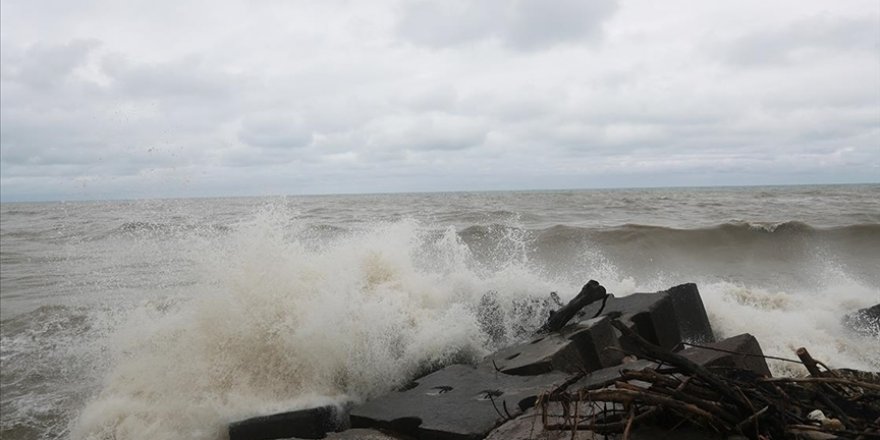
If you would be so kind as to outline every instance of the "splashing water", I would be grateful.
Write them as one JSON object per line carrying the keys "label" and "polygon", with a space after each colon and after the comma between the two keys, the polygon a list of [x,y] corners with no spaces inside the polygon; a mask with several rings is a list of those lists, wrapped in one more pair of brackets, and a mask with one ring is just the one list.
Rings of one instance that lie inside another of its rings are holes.
{"label": "splashing water", "polygon": [[[158,316],[150,309],[136,311],[114,340],[116,365],[99,396],[83,411],[73,432],[73,438],[223,438],[226,423],[249,416],[349,398],[363,399],[401,385],[426,366],[476,360],[490,350],[479,324],[477,304],[482,294],[494,290],[502,299],[501,304],[511,310],[513,300],[549,292],[552,284],[529,270],[521,255],[513,256],[501,270],[486,274],[467,270],[478,266],[452,228],[437,236],[412,221],[381,224],[334,239],[317,249],[291,231],[279,212],[265,211],[240,226],[216,248],[204,251],[202,265],[212,288]],[[532,325],[536,327],[542,315],[535,314]]]}
{"label": "splashing water", "polygon": [[[401,386],[417,375],[452,362],[472,362],[536,329],[548,314],[548,293],[555,290],[567,302],[588,279],[596,279],[617,295],[660,290],[685,282],[697,282],[716,333],[720,338],[746,332],[756,335],[766,354],[793,358],[793,350],[801,345],[832,367],[880,370],[880,344],[876,337],[858,336],[840,325],[843,314],[880,302],[880,285],[870,267],[877,259],[878,227],[869,225],[823,229],[792,222],[783,227],[758,228],[732,223],[689,229],[632,225],[592,227],[546,224],[547,216],[499,210],[497,216],[453,208],[447,218],[478,218],[482,223],[451,224],[395,211],[380,219],[313,218],[337,199],[321,200],[312,211],[284,202],[254,207],[242,201],[180,201],[181,206],[134,207],[130,217],[81,221],[99,209],[70,216],[60,239],[50,226],[21,239],[29,246],[44,241],[46,250],[62,249],[67,257],[36,264],[7,250],[30,250],[17,244],[4,214],[4,314],[14,293],[8,281],[15,266],[24,268],[20,290],[38,299],[35,310],[4,316],[2,338],[3,438],[144,439],[224,439],[227,423],[260,414],[371,397]],[[771,361],[774,374],[803,374],[802,366]],[[66,301],[54,306],[44,291],[53,289]],[[499,313],[486,317],[486,300],[496,303]],[[34,273],[50,287],[29,288]]]}

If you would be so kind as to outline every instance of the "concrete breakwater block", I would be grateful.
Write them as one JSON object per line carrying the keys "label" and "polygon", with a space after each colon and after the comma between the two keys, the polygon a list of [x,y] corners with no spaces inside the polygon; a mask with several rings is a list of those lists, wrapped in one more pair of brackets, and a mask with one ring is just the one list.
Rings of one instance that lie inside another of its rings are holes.
{"label": "concrete breakwater block", "polygon": [[[742,334],[718,342],[706,344],[706,348],[691,347],[681,351],[678,354],[704,367],[732,367],[749,370],[760,375],[770,375],[758,341],[751,334]],[[585,430],[573,434],[569,431],[544,431],[541,410],[532,407],[515,419],[508,421],[491,432],[485,440],[556,440],[573,438],[578,439],[617,439],[617,435],[604,436]],[[575,391],[586,388],[599,389],[612,386],[618,381],[622,380],[622,373],[627,370],[633,371],[658,368],[659,364],[646,360],[638,360],[624,364],[594,371],[568,387],[568,391]],[[631,439],[712,439],[730,438],[745,439],[742,437],[725,437],[717,433],[692,427],[681,427],[672,431],[648,426],[635,428],[631,435]],[[558,403],[552,402],[547,407],[548,424],[567,423],[571,413],[567,417]],[[589,417],[591,407],[585,405],[580,411],[580,417]],[[639,384],[634,380],[631,384]]]}
{"label": "concrete breakwater block", "polygon": [[535,336],[529,341],[505,348],[486,357],[480,365],[481,368],[497,369],[502,373],[514,375],[533,375],[542,374],[552,371],[563,371],[572,373],[584,370],[591,371],[619,364],[623,355],[617,340],[617,336],[607,317],[598,318],[567,326],[557,332]]}
{"label": "concrete breakwater block", "polygon": [[377,430],[369,429],[351,429],[341,432],[328,434],[325,438],[327,440],[405,440],[405,438],[382,432]]}
{"label": "concrete breakwater block", "polygon": [[343,408],[331,405],[252,418],[230,424],[228,430],[229,440],[265,440],[294,438],[313,439],[320,439],[325,437],[326,433],[346,429],[348,422]]}
{"label": "concrete breakwater block", "polygon": [[[751,334],[741,334],[721,341],[705,344],[706,348],[690,347],[677,353],[695,363],[707,367],[724,367],[737,368],[751,371],[759,375],[767,376],[771,375],[758,342]],[[621,378],[621,372],[625,370],[635,371],[647,368],[657,368],[658,364],[648,360],[640,359],[635,361],[594,371],[568,387],[569,390],[576,390],[584,388],[596,389],[611,386]]]}
{"label": "concrete breakwater block", "polygon": [[[543,428],[542,416],[539,410],[535,408],[531,408],[526,411],[520,416],[502,425],[490,433],[485,440],[598,440],[602,440],[607,437],[585,430],[580,430],[573,434],[570,430],[560,431],[545,431]],[[548,417],[554,423],[558,423],[555,417]]]}
{"label": "concrete breakwater block", "polygon": [[[695,284],[690,283],[673,287],[666,291],[651,293],[636,293],[623,297],[608,298],[602,315],[620,315],[620,319],[645,339],[664,348],[671,349],[684,340],[704,342],[714,341],[714,336],[702,300]],[[586,306],[578,315],[582,319],[594,316],[600,309],[601,301]],[[627,349],[628,342],[622,339],[621,344]]]}
{"label": "concrete breakwater block", "polygon": [[[678,323],[671,298],[667,293],[636,293],[623,297],[616,297],[608,298],[602,315],[609,316],[619,315],[620,320],[645,339],[664,348],[671,349],[681,342],[681,337]],[[582,319],[592,317],[602,305],[598,302],[586,306],[579,315]],[[622,337],[621,344],[625,349],[632,346]]]}
{"label": "concrete breakwater block", "polygon": [[569,375],[562,373],[552,373],[534,376],[514,376],[463,365],[453,365],[418,379],[406,389],[386,395],[354,408],[351,412],[351,425],[356,428],[377,428],[422,439],[482,439],[507,417],[515,417],[534,404],[538,394],[552,389],[562,383]]}
{"label": "concrete breakwater block", "polygon": [[[611,434],[607,436],[583,429],[574,432],[570,430],[560,431],[547,431],[543,430],[542,416],[537,409],[530,409],[516,419],[506,423],[490,433],[486,440],[616,440],[622,437],[616,434]],[[635,440],[746,440],[746,437],[736,436],[726,436],[708,429],[700,429],[692,427],[680,427],[673,429],[646,426],[633,429],[629,438]],[[564,420],[563,416],[555,414],[550,416],[551,423],[556,423],[555,419]]]}
{"label": "concrete breakwater block", "polygon": [[695,283],[687,283],[669,288],[664,292],[670,296],[678,323],[680,335],[683,340],[691,342],[703,343],[712,342],[715,340],[714,334],[698,289]]}
{"label": "concrete breakwater block", "polygon": [[770,372],[759,343],[753,335],[745,333],[716,342],[704,345],[710,348],[690,347],[678,353],[696,363],[708,367],[727,367],[748,370],[763,376],[772,376]]}
{"label": "concrete breakwater block", "polygon": [[873,306],[858,310],[855,312],[845,315],[842,321],[845,326],[857,333],[867,336],[880,336],[880,303]]}

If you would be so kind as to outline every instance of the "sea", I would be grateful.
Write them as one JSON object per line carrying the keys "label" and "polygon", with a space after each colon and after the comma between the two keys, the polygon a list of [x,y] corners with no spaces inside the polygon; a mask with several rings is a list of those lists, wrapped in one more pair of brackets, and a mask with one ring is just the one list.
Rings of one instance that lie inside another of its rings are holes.
{"label": "sea", "polygon": [[[880,302],[880,184],[859,185],[477,192],[23,203],[0,203],[0,434],[1,439],[225,439],[227,423],[256,415],[376,396],[403,385],[421,373],[450,363],[474,362],[497,348],[528,336],[546,317],[550,291],[568,301],[592,278],[617,296],[662,290],[688,281],[697,283],[715,331],[720,338],[747,332],[756,336],[766,354],[789,358],[802,346],[831,367],[880,371],[880,339],[876,333],[854,333],[840,322],[844,315]],[[489,336],[481,318],[481,298],[494,296],[503,312],[496,322],[504,331]],[[774,375],[803,375],[799,364],[771,360]]]}

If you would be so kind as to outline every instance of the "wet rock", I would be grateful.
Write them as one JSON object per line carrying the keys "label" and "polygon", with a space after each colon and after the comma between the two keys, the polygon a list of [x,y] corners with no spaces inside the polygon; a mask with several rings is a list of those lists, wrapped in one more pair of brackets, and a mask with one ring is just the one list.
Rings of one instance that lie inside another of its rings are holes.
{"label": "wet rock", "polygon": [[[771,376],[758,341],[750,334],[743,334],[705,345],[710,349],[691,347],[676,353],[698,364],[708,367],[732,367],[750,371],[762,376]],[[621,372],[625,370],[636,371],[648,368],[657,368],[658,364],[648,360],[641,359],[630,362],[594,371],[567,388],[571,390],[576,390],[584,388],[597,389],[612,385],[621,378]],[[728,352],[715,351],[711,349],[720,349]]]}
{"label": "wet rock", "polygon": [[314,408],[257,417],[233,423],[229,427],[228,431],[230,440],[261,440],[284,439],[293,437],[307,439],[320,439],[325,437],[326,433],[347,428],[347,420],[344,409],[331,405]]}
{"label": "wet rock", "polygon": [[[572,439],[579,440],[603,440],[607,437],[588,431],[579,431],[573,436],[572,431],[548,431],[544,430],[541,414],[537,409],[531,408],[515,419],[505,423],[491,432],[484,440],[568,440]],[[557,405],[552,409],[553,415],[548,419],[550,424],[557,423],[555,419],[561,417],[562,409]]]}
{"label": "wet rock", "polygon": [[715,338],[706,311],[696,284],[692,283],[688,283],[672,287],[664,292],[670,296],[672,301],[673,307],[679,327],[679,332],[682,339],[686,341],[700,343],[714,342]]}
{"label": "wet rock", "polygon": [[[763,376],[771,376],[770,372],[759,343],[755,337],[748,333],[742,334],[713,343],[704,345],[713,349],[691,347],[677,353],[696,363],[708,367],[727,367],[748,370]],[[724,350],[717,351],[712,349]]]}
{"label": "wet rock", "polygon": [[747,440],[746,437],[736,435],[730,436],[725,436],[719,433],[711,431],[709,428],[703,429],[688,426],[669,429],[651,426],[645,426],[633,430],[630,437],[631,440],[711,440],[715,439],[720,440]]}
{"label": "wet rock", "polygon": [[416,380],[411,387],[379,398],[351,410],[351,423],[354,428],[376,428],[423,439],[476,439],[483,438],[508,417],[515,417],[534,405],[537,395],[562,383],[569,375],[562,373],[552,373],[535,376],[514,376],[463,365],[453,365]]}
{"label": "wet rock", "polygon": [[[562,431],[556,430],[544,430],[542,411],[536,408],[531,408],[515,419],[505,423],[494,430],[484,440],[567,440],[571,439],[580,440],[612,440],[621,438],[619,434],[602,435],[588,430],[579,430],[574,434],[569,430]],[[709,440],[713,439],[746,440],[743,436],[730,436],[726,437],[719,433],[688,426],[677,427],[673,429],[642,425],[634,428],[629,438],[633,440],[653,440],[657,439],[680,440]],[[570,421],[571,409],[566,417],[560,404],[548,405],[547,412],[547,420],[549,425],[562,424]],[[579,417],[587,418],[590,414],[582,413],[591,407],[585,405],[579,408]]]}
{"label": "wet rock", "polygon": [[328,434],[325,438],[327,440],[404,440],[404,437],[401,437],[371,429],[352,429],[341,432]]}
{"label": "wet rock", "polygon": [[843,324],[847,327],[860,334],[867,336],[880,336],[880,304],[859,310],[843,317]]}
{"label": "wet rock", "polygon": [[[608,299],[601,314],[611,316],[619,316],[621,320],[642,337],[655,344],[667,349],[672,349],[683,341],[698,342],[702,343],[714,341],[714,335],[703,303],[696,285],[691,283],[676,286],[664,291],[652,293],[636,293],[623,297],[612,297]],[[601,302],[588,305],[577,315],[581,319],[592,317],[601,309]],[[631,344],[624,338],[620,344],[629,349]]]}
{"label": "wet rock", "polygon": [[[611,317],[618,316],[621,321],[645,339],[664,348],[671,349],[681,342],[680,325],[676,315],[671,296],[665,292],[656,293],[636,293],[623,297],[609,297],[602,314]],[[586,306],[578,316],[584,319],[594,316],[599,310],[602,301]],[[625,348],[629,348],[633,345],[624,338],[619,343]]]}
{"label": "wet rock", "polygon": [[481,363],[481,367],[496,369],[504,374],[521,375],[535,375],[555,371],[575,372],[584,371],[593,371],[620,363],[623,354],[619,349],[616,333],[607,317],[592,319],[576,325],[570,325],[557,332],[535,336],[529,341],[506,348],[490,355]]}
{"label": "wet rock", "polygon": [[577,390],[585,388],[593,389],[597,389],[613,385],[616,381],[620,380],[622,372],[626,370],[641,370],[647,368],[653,368],[658,367],[656,363],[646,360],[638,360],[631,362],[616,366],[594,371],[584,377],[567,388],[570,390]]}

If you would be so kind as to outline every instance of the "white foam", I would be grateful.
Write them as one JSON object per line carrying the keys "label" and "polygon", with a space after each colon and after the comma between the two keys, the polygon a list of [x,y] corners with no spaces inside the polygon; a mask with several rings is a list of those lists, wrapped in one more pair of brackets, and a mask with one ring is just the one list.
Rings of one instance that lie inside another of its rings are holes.
{"label": "white foam", "polygon": [[165,438],[222,438],[227,423],[244,417],[301,407],[320,401],[366,398],[407,382],[420,367],[463,358],[475,359],[487,352],[475,312],[475,306],[484,292],[495,291],[505,300],[550,292],[551,285],[528,269],[517,255],[499,271],[479,274],[473,271],[467,248],[451,230],[433,239],[426,229],[411,221],[374,225],[365,231],[340,237],[318,248],[304,244],[282,211],[266,210],[215,244],[200,243],[206,291],[158,314],[156,307],[139,307],[113,341],[115,365],[98,397],[83,410],[72,431],[72,438],[160,439]]}
{"label": "white foam", "polygon": [[[709,317],[717,336],[726,337],[742,333],[751,333],[757,338],[765,354],[797,360],[795,349],[805,346],[815,358],[824,362],[832,368],[851,368],[872,371],[880,370],[880,341],[876,337],[862,336],[851,332],[842,325],[841,318],[854,310],[880,302],[880,290],[862,285],[847,278],[832,279],[810,291],[787,292],[727,282],[704,283],[699,286]],[[802,375],[806,372],[801,365],[778,361],[768,361],[774,375]]]}

